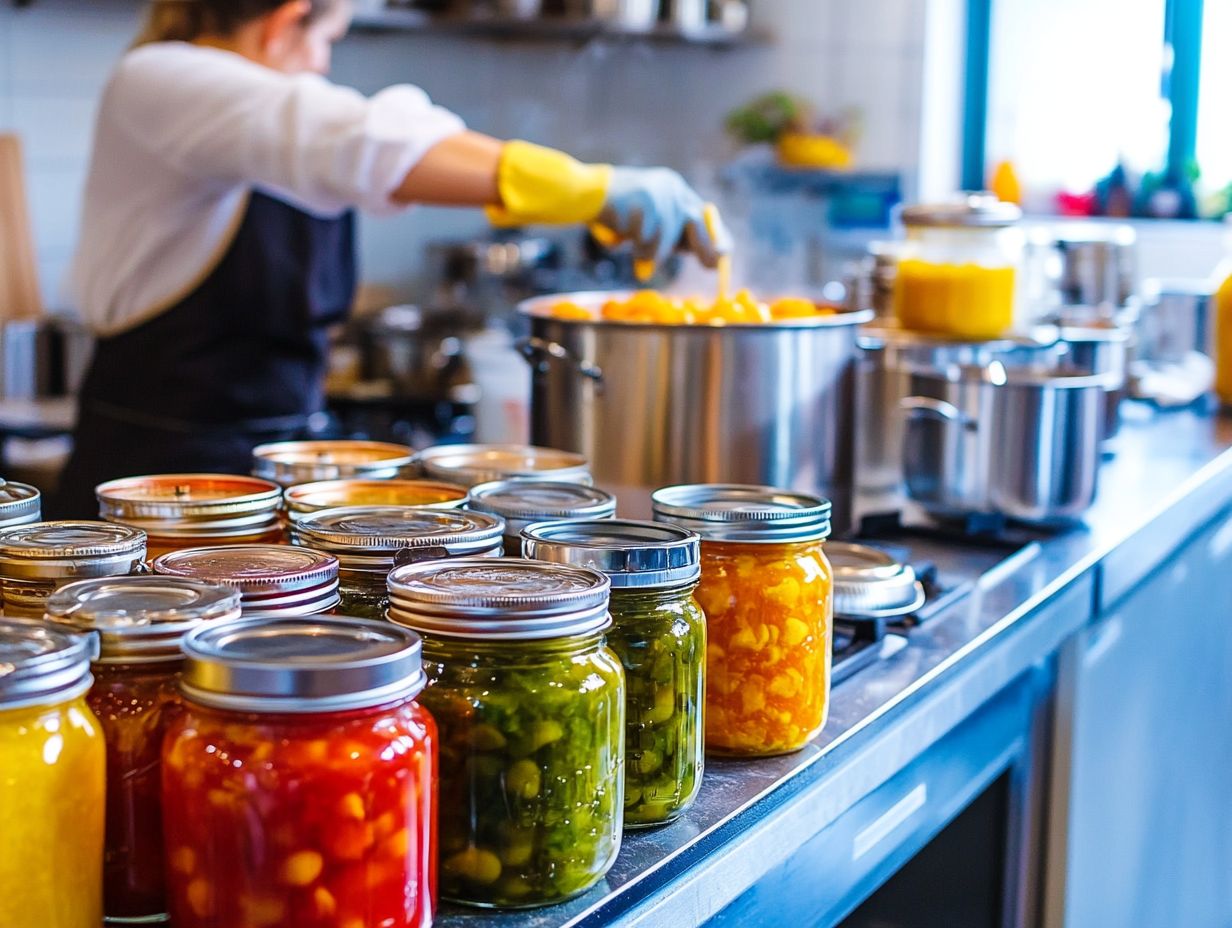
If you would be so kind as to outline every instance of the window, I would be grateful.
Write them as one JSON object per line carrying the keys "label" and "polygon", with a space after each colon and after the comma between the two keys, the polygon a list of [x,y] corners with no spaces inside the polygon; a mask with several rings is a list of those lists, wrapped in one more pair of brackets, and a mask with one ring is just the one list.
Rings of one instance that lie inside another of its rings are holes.
{"label": "window", "polygon": [[1209,192],[1232,184],[1232,58],[1229,54],[1229,39],[1232,35],[1232,0],[1205,0],[1202,27],[1201,65],[1197,113],[1196,161],[1202,175],[1202,187]]}

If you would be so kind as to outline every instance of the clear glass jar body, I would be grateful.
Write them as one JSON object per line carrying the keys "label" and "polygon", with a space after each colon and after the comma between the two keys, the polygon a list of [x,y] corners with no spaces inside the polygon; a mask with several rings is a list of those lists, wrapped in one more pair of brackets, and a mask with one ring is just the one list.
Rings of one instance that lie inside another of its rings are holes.
{"label": "clear glass jar body", "polygon": [[189,536],[162,536],[151,534],[147,540],[147,557],[150,562],[163,555],[186,549],[206,547],[214,547],[247,544],[281,544],[284,537],[284,530],[281,522],[276,522],[249,534],[221,536],[213,535]]}
{"label": "clear glass jar body", "polygon": [[764,756],[791,752],[802,748],[824,725],[828,711],[833,629],[832,572],[820,542],[755,544],[701,541],[702,578],[696,595],[706,614],[708,635],[705,737],[707,752],[739,756]]}
{"label": "clear glass jar body", "polygon": [[103,737],[98,722],[82,696],[56,704],[0,710],[0,889],[0,925],[15,928],[98,928],[102,920],[105,762]]}
{"label": "clear glass jar body", "polygon": [[900,249],[895,278],[894,303],[898,320],[905,329],[964,339],[986,339],[1002,336],[1014,328],[1018,302],[1017,293],[1025,245],[1021,230],[1016,227],[944,227],[916,226],[907,228],[907,238]]}
{"label": "clear glass jar body", "polygon": [[430,681],[421,698],[437,720],[441,734],[441,897],[485,907],[527,907],[560,902],[587,890],[607,872],[620,849],[624,763],[624,677],[619,660],[598,636],[548,641],[486,642],[424,637],[424,663]]}
{"label": "clear glass jar body", "polygon": [[339,574],[339,590],[340,602],[333,611],[339,615],[380,620],[385,620],[389,601],[389,596],[386,582],[387,572],[342,569]]}
{"label": "clear glass jar body", "polygon": [[161,754],[163,735],[182,706],[177,687],[182,660],[142,664],[94,664],[95,682],[86,699],[102,727],[106,747],[107,769],[106,820],[104,866],[104,911],[108,920],[151,919],[167,913],[164,882],[164,859],[161,790]]}
{"label": "clear glass jar body", "polygon": [[189,702],[167,733],[163,759],[163,798],[170,911],[176,928],[282,928],[336,928],[343,925],[424,928],[431,923],[435,897],[435,800],[436,728],[430,715],[413,699],[391,705],[331,713],[261,715],[210,709]]}
{"label": "clear glass jar body", "polygon": [[691,587],[662,591],[612,590],[610,608],[614,623],[607,635],[608,644],[621,660],[626,677],[625,773],[624,818],[626,828],[654,826],[673,821],[693,802],[701,783],[704,761],[704,728],[706,619]]}

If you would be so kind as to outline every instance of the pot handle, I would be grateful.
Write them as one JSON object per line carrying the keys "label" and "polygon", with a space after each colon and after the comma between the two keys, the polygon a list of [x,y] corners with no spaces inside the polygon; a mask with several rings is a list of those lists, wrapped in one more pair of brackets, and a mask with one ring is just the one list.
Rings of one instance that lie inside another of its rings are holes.
{"label": "pot handle", "polygon": [[945,423],[958,425],[968,428],[974,428],[974,423],[955,406],[949,402],[929,397],[917,396],[909,396],[900,400],[900,408],[909,418],[926,417],[937,419]]}
{"label": "pot handle", "polygon": [[532,336],[518,339],[515,343],[515,348],[535,370],[544,372],[551,361],[565,362],[572,365],[580,376],[601,383],[603,379],[603,372],[598,366],[575,357],[562,345],[556,342]]}

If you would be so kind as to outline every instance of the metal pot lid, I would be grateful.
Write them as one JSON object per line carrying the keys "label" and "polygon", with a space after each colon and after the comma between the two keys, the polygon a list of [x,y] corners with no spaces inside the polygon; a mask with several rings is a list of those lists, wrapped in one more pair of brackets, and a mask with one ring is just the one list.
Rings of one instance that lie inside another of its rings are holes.
{"label": "metal pot lid", "polygon": [[881,549],[856,543],[832,542],[827,545],[826,552],[834,574],[834,611],[836,616],[855,618],[888,618],[907,614],[920,608],[925,600],[925,592],[912,567],[901,563]]}
{"label": "metal pot lid", "polygon": [[395,551],[405,548],[444,548],[451,557],[488,550],[500,544],[505,528],[504,520],[488,514],[465,511],[407,507],[383,507],[349,508],[344,507],[319,511],[300,519],[292,528],[293,539],[298,544],[330,551],[341,550]]}
{"label": "metal pot lid", "polygon": [[254,594],[281,594],[312,589],[337,580],[339,562],[334,556],[306,548],[287,545],[231,545],[225,546],[192,548],[167,553],[154,560],[152,566],[155,573],[220,583],[240,590],[246,599]]}
{"label": "metal pot lid", "polygon": [[439,481],[408,479],[370,480],[346,479],[307,483],[286,489],[285,497],[288,510],[299,513],[344,507],[369,507],[400,506],[424,508],[456,508],[465,504],[468,497],[468,489],[458,484]]}
{"label": "metal pot lid", "polygon": [[144,556],[147,534],[140,529],[107,522],[85,521],[56,521],[31,523],[0,529],[0,563],[5,561],[103,559],[126,556]]}
{"label": "metal pot lid", "polygon": [[41,492],[36,488],[26,484],[0,479],[0,526],[18,525],[38,521],[41,514]]}
{"label": "metal pot lid", "polygon": [[829,537],[831,502],[820,497],[765,486],[730,484],[692,484],[665,488],[655,491],[651,498],[655,521],[671,523],[696,532],[707,541],[758,543],[786,543],[820,541]]}
{"label": "metal pot lid", "polygon": [[517,478],[590,484],[592,480],[586,458],[580,454],[542,447],[522,445],[470,444],[466,445],[438,445],[420,452],[416,459],[427,476],[462,483],[471,487],[488,482]]}
{"label": "metal pot lid", "polygon": [[186,660],[181,689],[194,702],[231,710],[298,713],[328,712],[360,708],[413,697],[425,684],[421,655],[422,645],[418,635],[390,623],[339,616],[281,619],[247,619],[201,626],[184,638]]}
{"label": "metal pot lid", "polygon": [[700,576],[700,535],[686,529],[660,523],[627,520],[545,522],[530,526],[522,532],[523,555],[528,558],[597,570],[607,575],[614,589],[651,589],[684,586],[696,583]]}
{"label": "metal pot lid", "polygon": [[65,700],[81,695],[89,688],[91,681],[90,662],[98,657],[99,643],[96,635],[78,633],[73,629],[50,622],[0,619],[0,708],[10,709]]}
{"label": "metal pot lid", "polygon": [[986,192],[969,192],[950,202],[931,204],[917,204],[904,208],[901,213],[901,221],[908,226],[995,228],[1013,225],[1022,219],[1022,211],[1017,205],[999,200],[994,194]]}
{"label": "metal pot lid", "polygon": [[210,474],[173,474],[126,478],[105,483],[95,488],[102,515],[106,518],[121,520],[216,518],[228,514],[233,515],[277,509],[280,503],[282,491],[278,485],[269,481],[251,477]]}
{"label": "metal pot lid", "polygon": [[240,592],[222,585],[173,576],[143,576],[84,580],[61,587],[47,599],[45,610],[49,618],[81,630],[98,632],[100,642],[99,662],[128,663],[163,660],[180,656],[183,635],[203,622],[235,619],[240,617]]}
{"label": "metal pot lid", "polygon": [[607,519],[615,514],[617,500],[612,494],[591,486],[565,482],[514,479],[480,484],[470,491],[469,509],[522,521],[541,521],[561,519]]}
{"label": "metal pot lid", "polygon": [[535,640],[595,634],[611,625],[608,610],[610,583],[607,576],[594,570],[532,560],[467,558],[405,565],[394,569],[387,580],[390,597],[389,620],[437,636],[504,640]]}

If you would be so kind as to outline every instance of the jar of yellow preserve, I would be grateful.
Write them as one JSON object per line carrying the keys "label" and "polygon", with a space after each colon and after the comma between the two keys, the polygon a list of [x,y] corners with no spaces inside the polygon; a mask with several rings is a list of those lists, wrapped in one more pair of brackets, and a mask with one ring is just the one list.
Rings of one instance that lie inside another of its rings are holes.
{"label": "jar of yellow preserve", "polygon": [[1002,202],[989,193],[968,194],[954,203],[910,206],[903,210],[901,218],[907,235],[900,252],[895,280],[894,303],[899,324],[905,329],[951,337],[976,340],[1001,337],[1014,327],[1019,270],[1024,250],[1024,238],[1018,226],[1022,211],[1015,205]]}
{"label": "jar of yellow preserve", "polygon": [[[1213,328],[1213,359],[1215,366],[1215,391],[1220,403],[1226,407],[1232,407],[1232,256],[1218,264],[1211,283],[1214,287],[1211,309],[1211,316]],[[1232,216],[1227,221],[1225,248],[1232,255]]]}
{"label": "jar of yellow preserve", "polygon": [[8,928],[99,928],[103,915],[102,877],[103,873],[105,750],[100,725],[83,698],[91,685],[90,661],[98,656],[98,638],[50,623],[0,619],[0,924]]}
{"label": "jar of yellow preserve", "polygon": [[830,503],[818,497],[768,487],[724,484],[704,484],[663,488],[651,496],[656,521],[673,523],[701,535],[701,577],[696,596],[707,618],[707,682],[705,710],[705,747],[709,753],[733,756],[767,756],[798,751],[821,730],[828,715],[832,650],[833,574],[822,547],[830,531]]}

